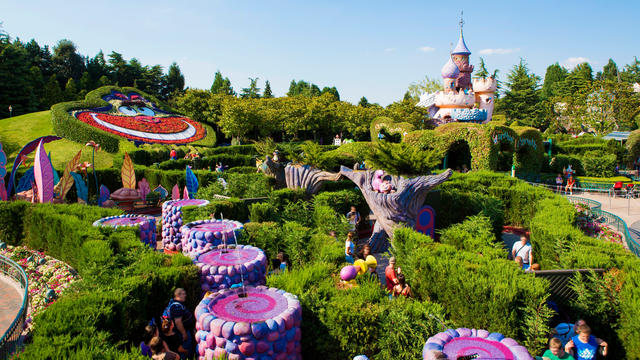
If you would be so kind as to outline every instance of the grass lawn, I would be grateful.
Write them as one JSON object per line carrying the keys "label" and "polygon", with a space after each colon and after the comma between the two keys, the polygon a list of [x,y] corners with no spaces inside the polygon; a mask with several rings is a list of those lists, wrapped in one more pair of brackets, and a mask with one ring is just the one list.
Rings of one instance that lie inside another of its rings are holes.
{"label": "grass lawn", "polygon": [[[0,142],[8,158],[7,171],[10,171],[15,157],[22,147],[27,143],[38,137],[49,135],[55,135],[52,127],[50,111],[43,111],[23,115],[10,118],[0,119]],[[61,174],[66,164],[79,150],[83,150],[82,161],[86,161],[91,162],[91,148],[86,147],[82,144],[65,139],[61,139],[44,145],[46,151],[51,153],[52,162],[55,168]],[[120,152],[116,154],[108,153],[104,151],[100,151],[95,154],[96,168],[108,168],[112,166],[114,157],[123,155],[124,151],[131,151],[135,149],[135,145],[128,141],[120,141]],[[35,152],[30,155],[31,160],[35,154]]]}

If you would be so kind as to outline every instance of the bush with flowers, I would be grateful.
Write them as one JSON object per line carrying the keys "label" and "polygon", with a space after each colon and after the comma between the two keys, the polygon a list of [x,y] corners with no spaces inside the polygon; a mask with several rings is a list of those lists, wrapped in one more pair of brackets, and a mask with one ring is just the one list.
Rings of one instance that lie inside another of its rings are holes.
{"label": "bush with flowers", "polygon": [[30,298],[29,317],[32,318],[45,309],[53,302],[67,289],[75,282],[79,280],[77,273],[67,264],[41,252],[32,250],[22,246],[8,246],[0,251],[0,255],[7,257],[19,264],[25,271],[29,281],[28,290]]}
{"label": "bush with flowers", "polygon": [[586,204],[578,203],[574,205],[577,213],[577,226],[588,236],[619,244],[622,244],[622,234],[621,234],[602,222],[600,218],[589,213],[589,208]]}

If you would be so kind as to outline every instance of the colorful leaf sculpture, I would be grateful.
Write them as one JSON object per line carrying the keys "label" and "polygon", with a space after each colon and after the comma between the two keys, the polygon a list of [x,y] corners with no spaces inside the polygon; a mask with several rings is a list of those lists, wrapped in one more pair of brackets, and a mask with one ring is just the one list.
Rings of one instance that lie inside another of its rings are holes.
{"label": "colorful leaf sculpture", "polygon": [[47,203],[52,201],[54,192],[53,175],[52,166],[46,153],[43,146],[43,142],[41,140],[36,152],[34,164],[34,177],[38,192],[38,199],[40,203]]}
{"label": "colorful leaf sculpture", "polygon": [[186,186],[185,185],[183,192],[183,199],[190,199],[188,190]]}
{"label": "colorful leaf sculpture", "polygon": [[189,197],[192,198],[196,198],[196,194],[198,190],[199,185],[197,177],[195,175],[192,170],[190,166],[186,166],[186,188],[188,189]]}
{"label": "colorful leaf sculpture", "polygon": [[100,194],[98,200],[98,201],[99,206],[103,206],[101,205],[110,198],[110,192],[108,188],[104,185],[101,185],[100,188]]}
{"label": "colorful leaf sculpture", "polygon": [[6,174],[6,168],[7,160],[6,155],[3,150],[2,148],[2,144],[0,142],[0,200],[7,201],[8,198],[7,193],[4,182],[4,178]]}
{"label": "colorful leaf sculpture", "polygon": [[[48,155],[49,161],[52,165],[52,169],[53,179],[54,185],[57,184],[58,183],[60,179],[58,174],[54,167],[53,168],[53,163],[51,159],[51,152],[49,152]],[[55,190],[55,186],[54,186],[54,190]]]}
{"label": "colorful leaf sculpture", "polygon": [[34,168],[30,167],[19,180],[16,187],[16,193],[20,193],[21,192],[30,190],[32,188],[32,184],[34,181]]}
{"label": "colorful leaf sculpture", "polygon": [[10,198],[13,188],[15,181],[15,175],[17,172],[18,167],[22,164],[24,157],[34,151],[39,146],[40,142],[44,143],[48,143],[54,141],[62,139],[61,137],[57,136],[50,135],[48,136],[40,137],[33,140],[25,145],[20,151],[16,157],[14,161],[9,182],[7,186],[7,193]]}
{"label": "colorful leaf sculpture", "polygon": [[138,187],[141,198],[143,201],[146,200],[147,193],[148,195],[150,191],[150,186],[146,178],[144,178],[138,182]]}
{"label": "colorful leaf sculpture", "polygon": [[168,195],[168,191],[163,187],[160,185],[159,185],[152,191],[159,193],[161,198],[161,199],[165,199]]}
{"label": "colorful leaf sculpture", "polygon": [[64,199],[66,195],[72,186],[74,182],[74,180],[71,175],[72,170],[77,167],[80,161],[82,150],[80,150],[67,164],[63,173],[62,179],[58,183],[56,186],[56,189],[59,194],[58,199]]}
{"label": "colorful leaf sculpture", "polygon": [[125,152],[123,166],[122,164],[121,174],[123,186],[124,188],[135,189],[136,185],[135,173],[133,163],[127,152]]}
{"label": "colorful leaf sculpture", "polygon": [[82,175],[74,172],[70,173],[73,178],[75,182],[78,199],[82,199],[86,204],[88,201],[88,190],[87,186],[82,177]]}
{"label": "colorful leaf sculpture", "polygon": [[173,188],[172,191],[172,199],[175,200],[179,200],[180,198],[180,191],[177,183]]}

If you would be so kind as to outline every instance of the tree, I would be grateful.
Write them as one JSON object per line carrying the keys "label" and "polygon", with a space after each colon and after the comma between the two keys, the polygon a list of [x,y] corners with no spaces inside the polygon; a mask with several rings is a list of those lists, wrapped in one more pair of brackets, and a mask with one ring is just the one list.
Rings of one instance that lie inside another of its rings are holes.
{"label": "tree", "polygon": [[69,78],[66,84],[64,92],[64,97],[66,101],[70,101],[78,99],[77,98],[77,93],[78,93],[74,78]]}
{"label": "tree", "polygon": [[572,96],[572,94],[577,94],[583,92],[591,87],[593,79],[593,72],[591,66],[586,62],[577,65],[568,75],[565,80],[561,88],[560,93],[565,96]]}
{"label": "tree", "polygon": [[403,143],[398,144],[381,141],[376,143],[365,156],[366,161],[368,166],[374,169],[381,169],[390,174],[395,175],[413,176],[429,174],[431,170],[441,162],[443,154],[435,150],[423,150],[418,147]]}
{"label": "tree", "polygon": [[364,96],[362,97],[361,97],[359,101],[358,106],[367,108],[370,105],[367,98]]}
{"label": "tree", "polygon": [[524,59],[521,58],[519,64],[515,65],[509,73],[507,77],[507,89],[504,96],[498,104],[497,111],[504,113],[510,121],[517,121],[525,125],[541,128],[547,128],[543,121],[540,100],[539,82],[541,78],[530,72]]}
{"label": "tree", "polygon": [[166,85],[165,98],[176,96],[184,92],[185,79],[183,73],[182,75],[181,70],[177,63],[173,62],[170,66],[166,78]]}
{"label": "tree", "polygon": [[250,82],[250,84],[248,88],[243,88],[241,93],[240,96],[241,98],[245,99],[249,98],[254,99],[260,98],[260,88],[257,87],[257,82],[260,78],[249,78]]}
{"label": "tree", "polygon": [[35,108],[37,104],[32,92],[33,88],[30,80],[31,74],[27,51],[18,43],[8,43],[8,37],[6,41],[0,41],[0,118],[9,117],[8,107],[11,105],[13,109],[13,115],[18,115],[23,114]]}
{"label": "tree", "polygon": [[556,63],[551,65],[547,67],[544,79],[542,90],[542,96],[545,98],[549,98],[559,95],[559,88],[561,84],[566,78],[568,74],[568,70],[560,65],[556,62]]}
{"label": "tree", "polygon": [[335,101],[340,101],[340,96],[338,91],[336,87],[334,86],[332,87],[324,87],[321,92],[321,95],[328,93],[334,96]]}
{"label": "tree", "polygon": [[44,103],[48,108],[55,104],[64,101],[64,96],[55,75],[51,75],[49,79],[45,85],[44,92]]}
{"label": "tree", "polygon": [[608,62],[603,68],[602,72],[598,72],[596,76],[596,80],[618,81],[620,80],[618,68],[616,63],[610,58]]}
{"label": "tree", "polygon": [[85,66],[83,57],[77,53],[77,49],[74,43],[66,39],[64,39],[59,41],[54,49],[54,53],[52,58],[54,71],[56,74],[59,81],[66,83],[68,78],[79,79],[85,70]]}
{"label": "tree", "polygon": [[621,80],[630,83],[640,83],[640,60],[636,57],[634,57],[634,61],[632,63],[625,65],[624,70],[620,73],[621,77]]}
{"label": "tree", "polygon": [[211,92],[214,94],[218,94],[229,95],[235,96],[236,94],[233,89],[230,81],[228,77],[224,78],[219,70],[214,74],[214,81],[211,88]]}
{"label": "tree", "polygon": [[87,61],[87,71],[89,75],[90,79],[90,83],[88,85],[87,90],[92,90],[97,84],[99,87],[100,83],[99,80],[104,76],[110,77],[109,69],[105,60],[102,50],[95,56]]}
{"label": "tree", "polygon": [[410,94],[413,101],[417,102],[422,94],[427,93],[431,93],[439,91],[443,89],[443,85],[440,79],[433,79],[426,75],[425,78],[418,82],[411,83],[408,88]]}
{"label": "tree", "polygon": [[476,71],[474,75],[479,78],[486,79],[488,76],[489,78],[489,73],[487,69],[483,58],[481,56],[480,58],[480,65],[479,63],[478,68]]}
{"label": "tree", "polygon": [[263,98],[271,98],[275,97],[273,96],[269,80],[268,79],[265,83],[265,87],[263,93]]}

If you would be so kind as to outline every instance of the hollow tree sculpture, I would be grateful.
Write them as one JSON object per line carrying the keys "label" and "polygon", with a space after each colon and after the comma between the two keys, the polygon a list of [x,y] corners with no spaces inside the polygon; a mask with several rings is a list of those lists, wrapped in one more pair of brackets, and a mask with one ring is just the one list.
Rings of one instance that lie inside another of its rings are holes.
{"label": "hollow tree sculpture", "polygon": [[451,168],[438,175],[420,176],[408,179],[403,177],[392,177],[392,183],[396,191],[388,194],[378,192],[372,188],[372,181],[374,177],[374,171],[354,171],[342,165],[340,174],[350,179],[360,188],[366,201],[376,218],[373,232],[369,240],[369,244],[374,252],[384,252],[388,247],[389,243],[385,241],[387,236],[393,239],[393,229],[403,223],[413,228],[417,220],[418,212],[423,205],[427,194],[433,188],[447,180],[452,174]]}
{"label": "hollow tree sculpture", "polygon": [[330,181],[336,181],[340,179],[341,174],[324,171],[312,167],[308,165],[296,165],[289,163],[285,165],[281,163],[275,162],[268,155],[265,161],[261,164],[260,168],[265,174],[276,177],[276,184],[280,187],[286,187],[290,189],[304,189],[308,195],[317,193],[325,182]]}

